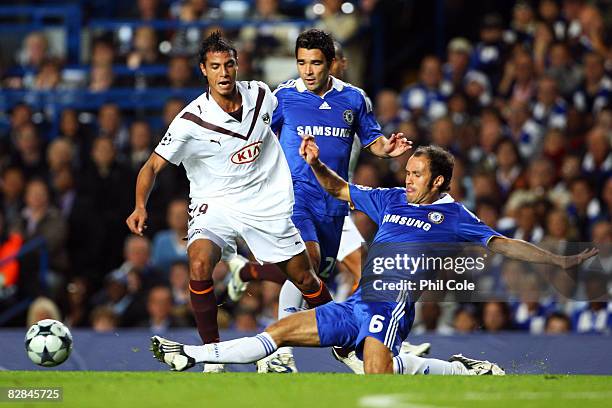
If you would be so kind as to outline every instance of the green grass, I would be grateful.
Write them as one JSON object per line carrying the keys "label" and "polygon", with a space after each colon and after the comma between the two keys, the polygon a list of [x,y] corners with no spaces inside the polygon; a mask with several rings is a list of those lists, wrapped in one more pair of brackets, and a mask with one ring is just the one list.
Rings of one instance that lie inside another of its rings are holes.
{"label": "green grass", "polygon": [[0,387],[63,387],[64,398],[62,403],[15,404],[0,403],[0,408],[11,406],[70,407],[165,407],[172,408],[182,406],[209,408],[215,407],[280,408],[366,407],[377,408],[487,407],[608,407],[612,398],[612,377],[596,376],[525,376],[485,377],[385,376],[359,376],[347,374],[300,374],[294,375],[242,373],[213,374],[157,372],[60,372],[54,371],[0,372]]}

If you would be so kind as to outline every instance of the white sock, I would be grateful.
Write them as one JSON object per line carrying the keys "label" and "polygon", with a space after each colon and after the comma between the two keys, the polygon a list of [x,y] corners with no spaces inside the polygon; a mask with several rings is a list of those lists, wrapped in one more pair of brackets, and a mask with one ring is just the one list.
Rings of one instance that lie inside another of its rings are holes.
{"label": "white sock", "polygon": [[[287,280],[283,285],[279,294],[278,317],[279,320],[292,314],[300,310],[303,306],[304,301],[301,292],[291,281]],[[293,347],[280,347],[276,353],[277,354],[293,354]]]}
{"label": "white sock", "polygon": [[457,361],[453,362],[449,362],[437,359],[424,358],[408,353],[401,353],[393,358],[393,368],[395,374],[401,374],[414,375],[418,374],[425,375],[468,375],[468,372],[464,365]]}
{"label": "white sock", "polygon": [[184,346],[185,353],[194,358],[197,363],[251,363],[263,358],[271,354],[278,348],[272,337],[266,331],[253,337],[247,337],[216,343],[212,343],[196,346]]}

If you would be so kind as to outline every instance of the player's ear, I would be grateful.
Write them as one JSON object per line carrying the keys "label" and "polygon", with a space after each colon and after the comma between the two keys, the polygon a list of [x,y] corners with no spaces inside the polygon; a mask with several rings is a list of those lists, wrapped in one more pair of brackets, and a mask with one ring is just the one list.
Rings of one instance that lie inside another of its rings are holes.
{"label": "player's ear", "polygon": [[440,175],[436,177],[433,184],[437,189],[440,189],[445,180],[443,176],[441,175]]}
{"label": "player's ear", "polygon": [[206,78],[207,76],[205,64],[201,63],[200,62],[199,66],[202,73]]}

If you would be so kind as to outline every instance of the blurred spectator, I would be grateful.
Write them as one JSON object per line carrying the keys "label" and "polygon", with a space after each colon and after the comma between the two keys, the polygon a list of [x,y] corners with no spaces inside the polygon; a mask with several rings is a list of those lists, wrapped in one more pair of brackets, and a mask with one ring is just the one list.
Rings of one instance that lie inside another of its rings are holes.
{"label": "blurred spectator", "polygon": [[595,272],[586,277],[585,282],[585,293],[587,300],[587,304],[582,308],[575,311],[572,317],[572,325],[575,331],[579,333],[610,333],[612,330],[612,302],[605,302],[608,297],[607,288],[610,277]]}
{"label": "blurred spectator", "polygon": [[474,332],[478,327],[478,322],[476,316],[475,308],[471,304],[467,304],[459,307],[456,311],[454,315],[453,324],[454,332],[458,334],[466,334]]}
{"label": "blurred spectator", "polygon": [[375,107],[376,117],[381,126],[383,134],[388,134],[397,132],[399,126],[406,118],[405,112],[401,111],[399,96],[396,91],[389,89],[384,89],[377,94]]}
{"label": "blurred spectator", "polygon": [[554,253],[564,255],[566,254],[567,242],[571,239],[575,239],[575,235],[571,229],[569,218],[567,213],[561,209],[554,209],[546,215],[546,233],[539,245],[540,246]]}
{"label": "blurred spectator", "polygon": [[527,331],[532,334],[540,334],[544,332],[548,309],[539,302],[542,296],[541,283],[538,277],[535,273],[529,272],[523,274],[520,280],[520,303],[515,304],[513,308],[513,315],[514,327],[519,330]]}
{"label": "blurred spectator", "polygon": [[544,229],[539,225],[539,221],[536,209],[535,203],[527,200],[518,206],[515,217],[516,227],[512,229],[505,231],[503,235],[516,239],[521,239],[533,243],[539,243],[544,237]]}
{"label": "blurred spectator", "polygon": [[612,222],[612,176],[607,178],[603,185],[601,197],[602,197],[602,205],[603,205],[601,214],[603,219],[604,218]]}
{"label": "blurred spectator", "polygon": [[528,1],[520,0],[515,3],[512,12],[512,20],[510,24],[510,29],[504,32],[504,40],[510,44],[517,44],[528,47],[533,43],[534,35],[536,28],[536,24],[534,12]]}
{"label": "blurred spectator", "polygon": [[480,30],[480,41],[476,45],[470,61],[470,68],[474,70],[483,72],[487,77],[493,88],[496,88],[501,78],[501,68],[503,67],[506,51],[506,45],[503,41],[503,23],[501,17],[497,14],[488,14],[483,17]]}
{"label": "blurred spectator", "polygon": [[151,262],[151,244],[148,238],[133,235],[129,235],[125,240],[124,247],[124,259],[121,265],[111,273],[119,273],[126,277],[130,277],[130,273],[138,276],[139,285],[148,288],[156,284],[160,281],[164,281],[158,270]]}
{"label": "blurred spectator", "polygon": [[127,151],[127,147],[129,143],[129,132],[124,122],[118,105],[112,103],[108,103],[101,106],[98,111],[98,115],[97,119],[99,128],[99,136],[109,138],[113,141],[113,143],[119,152],[124,153]]}
{"label": "blurred spectator", "polygon": [[420,323],[416,324],[411,330],[412,333],[416,335],[421,335],[427,333],[443,334],[444,335],[452,334],[453,330],[452,328],[441,321],[441,310],[440,305],[436,302],[425,301],[427,302],[419,302],[420,307],[419,310],[419,319]]}
{"label": "blurred spectator", "polygon": [[133,204],[132,188],[134,181],[134,176],[130,170],[116,159],[116,154],[112,140],[106,137],[99,137],[94,140],[91,154],[93,166],[80,176],[80,192],[89,198],[94,206],[94,211],[103,229],[97,239],[101,246],[101,250],[104,255],[99,261],[100,270],[108,271],[120,264],[124,237],[128,234],[124,221],[131,211]]}
{"label": "blurred spectator", "polygon": [[47,319],[51,319],[61,321],[61,316],[60,311],[58,307],[53,300],[43,296],[39,296],[31,303],[28,309],[26,323],[28,328],[29,327],[41,320]]}
{"label": "blurred spectator", "polygon": [[89,324],[89,314],[90,310],[89,303],[90,299],[88,287],[88,280],[84,277],[75,277],[66,285],[65,302],[63,310],[64,310],[64,321],[70,328],[79,327],[87,327]]}
{"label": "blurred spectator", "polygon": [[65,168],[70,168],[74,160],[74,152],[72,144],[66,140],[61,138],[59,138],[52,141],[47,148],[47,162],[49,173],[52,175]]}
{"label": "blurred spectator", "polygon": [[23,194],[25,186],[25,177],[23,172],[20,167],[7,167],[2,173],[0,186],[1,198],[0,206],[3,210],[5,217],[6,224],[10,227],[14,226],[20,216],[23,205]]}
{"label": "blurred spectator", "polygon": [[462,37],[457,37],[450,41],[447,47],[447,61],[442,67],[444,79],[450,83],[455,91],[462,88],[464,79],[468,69],[470,56],[472,52],[472,47],[469,41]]}
{"label": "blurred spectator", "polygon": [[566,44],[562,42],[558,42],[552,44],[548,50],[548,63],[545,74],[555,79],[556,83],[558,84],[561,95],[565,97],[569,96],[579,84],[581,80],[581,71],[579,65],[575,64],[568,48]]}
{"label": "blurred spectator", "polygon": [[492,91],[490,81],[483,72],[472,70],[466,74],[464,82],[464,90],[466,97],[468,112],[473,115],[477,115],[480,114],[482,109],[490,105],[492,101]]}
{"label": "blurred spectator", "polygon": [[111,40],[103,38],[97,38],[93,43],[91,53],[91,58],[90,63],[92,67],[100,66],[111,66],[115,63],[116,53],[115,48]]}
{"label": "blurred spectator", "polygon": [[165,11],[164,7],[166,2],[158,0],[137,0],[135,6],[122,8],[126,13],[124,14],[124,18],[135,19],[143,21],[159,20],[165,17]]}
{"label": "blurred spectator", "polygon": [[24,172],[26,179],[37,177],[45,178],[47,171],[44,160],[43,150],[44,151],[43,143],[34,125],[30,124],[24,124],[15,134],[15,150],[12,160],[12,164],[21,168]]}
{"label": "blurred spectator", "polygon": [[248,308],[238,307],[234,312],[234,322],[233,329],[238,331],[245,332],[255,332],[261,330],[261,326],[257,320],[257,312]]}
{"label": "blurred spectator", "polygon": [[193,315],[191,308],[189,286],[189,264],[185,261],[177,261],[170,266],[169,278],[170,286],[172,292],[173,310],[173,314],[178,318],[186,322],[191,322],[194,326]]}
{"label": "blurred spectator", "polygon": [[32,84],[26,87],[36,90],[47,91],[60,87],[61,81],[61,67],[59,62],[55,60],[46,60],[41,65],[34,79]]}
{"label": "blurred spectator", "polygon": [[[183,238],[187,236],[187,225],[189,213],[188,202],[183,199],[175,199],[168,205],[166,221],[169,229],[157,233],[154,238],[152,252],[152,264],[161,270],[167,273],[170,267],[174,262],[187,260],[187,253],[186,242]],[[197,212],[197,209],[192,210]]]}
{"label": "blurred spectator", "polygon": [[130,126],[130,140],[128,161],[131,168],[134,172],[138,172],[144,163],[146,162],[153,150],[152,145],[152,133],[149,125],[146,121],[140,120],[135,120]]}
{"label": "blurred spectator", "polygon": [[73,167],[78,170],[82,170],[90,164],[90,154],[93,141],[93,136],[89,128],[79,122],[77,110],[72,109],[64,109],[62,112],[59,127],[59,138],[67,141],[72,145],[75,152],[73,162]]}
{"label": "blurred spectator", "polygon": [[[26,183],[24,199],[25,204],[18,226],[24,237],[26,242],[36,238],[44,238],[49,258],[49,267],[52,272],[49,277],[52,281],[51,285],[55,290],[63,281],[69,267],[69,261],[65,246],[67,237],[67,227],[66,222],[59,211],[52,205],[47,184],[39,179],[34,179]],[[29,262],[24,258],[21,265],[25,265]],[[28,276],[29,280],[34,276]]]}
{"label": "blurred spectator", "polygon": [[521,180],[522,172],[522,166],[520,154],[516,145],[511,139],[501,139],[495,147],[496,161],[496,180],[504,197],[507,197],[515,188],[523,186],[523,180]]}
{"label": "blurred spectator", "polygon": [[498,91],[501,97],[510,99],[510,103],[528,104],[535,95],[536,87],[535,75],[532,57],[528,52],[516,52],[512,59],[506,63],[502,79],[499,85]]}
{"label": "blurred spectator", "polygon": [[432,144],[439,146],[453,153],[457,153],[457,149],[455,147],[455,132],[452,120],[446,116],[438,119],[433,122],[431,128],[431,133],[430,140]]}
{"label": "blurred spectator", "polygon": [[91,67],[88,90],[92,92],[104,92],[109,90],[113,87],[114,83],[114,75],[112,65],[108,64],[96,64]]}
{"label": "blurred spectator", "polygon": [[490,301],[483,304],[482,309],[482,318],[483,330],[487,332],[495,333],[500,331],[509,330],[511,327],[509,307],[505,302],[494,301]]}
{"label": "blurred spectator", "polygon": [[150,289],[147,300],[147,305],[148,319],[139,324],[144,327],[149,327],[152,333],[157,334],[162,334],[167,333],[168,329],[180,327],[186,327],[186,323],[172,314],[172,294],[170,289],[166,286],[155,286]]}
{"label": "blurred spectator", "polygon": [[612,82],[605,74],[603,57],[595,52],[586,53],[583,59],[584,71],[584,80],[579,86],[573,94],[572,100],[575,107],[581,112],[585,112],[595,114],[610,102],[610,93],[612,90]]}
{"label": "blurred spectator", "polygon": [[91,316],[91,325],[94,332],[99,333],[110,333],[116,331],[119,325],[119,318],[112,308],[107,306],[98,306],[92,311]]}
{"label": "blurred spectator", "polygon": [[123,271],[118,269],[108,275],[105,280],[103,289],[93,296],[92,304],[96,307],[102,306],[109,307],[117,317],[119,321],[119,325],[123,327],[132,327],[147,317],[145,295],[142,289],[142,285],[138,273],[132,273]]}
{"label": "blurred spectator", "polygon": [[423,59],[421,64],[419,76],[419,82],[406,88],[401,94],[402,106],[413,115],[415,119],[419,120],[419,125],[424,126],[432,121],[445,115],[447,112],[445,101],[452,91],[450,84],[443,82],[442,77],[441,64],[438,58],[434,56],[428,56]]}
{"label": "blurred spectator", "polygon": [[518,99],[514,99],[508,105],[504,112],[507,121],[509,134],[512,139],[517,143],[521,157],[527,161],[536,157],[540,151],[543,139],[542,129],[531,117],[527,103],[523,102]]}
{"label": "blurred spectator", "polygon": [[17,56],[17,63],[27,70],[36,70],[41,67],[45,60],[50,57],[49,42],[45,34],[39,31],[34,31],[27,35],[23,42],[23,47]]}
{"label": "blurred spectator", "polygon": [[[67,166],[54,173],[52,180],[52,187],[55,197],[55,204],[66,221],[68,229],[67,234],[66,248],[70,261],[70,271],[72,275],[86,276],[94,281],[108,270],[100,270],[100,259],[105,256],[102,251],[102,243],[99,239],[104,229],[99,218],[90,216],[95,213],[95,207],[90,197],[79,193],[77,189],[74,171]],[[83,231],[87,231],[87,235],[83,235]]]}
{"label": "blurred spectator", "polygon": [[168,66],[168,82],[171,88],[179,89],[182,88],[195,88],[200,86],[199,81],[194,78],[193,66],[188,57],[182,56],[175,56],[170,59]]}
{"label": "blurred spectator", "polygon": [[535,121],[541,126],[548,128],[565,129],[567,121],[566,119],[567,107],[563,99],[559,96],[555,79],[545,76],[539,79],[537,91],[537,101],[533,107],[532,114]]}
{"label": "blurred spectator", "polygon": [[582,177],[576,179],[570,184],[571,200],[567,210],[569,216],[578,231],[580,241],[585,242],[589,240],[591,226],[600,213],[600,204],[593,194],[592,187],[588,179]]}
{"label": "blurred spectator", "polygon": [[602,186],[603,180],[612,175],[612,133],[608,130],[599,127],[595,127],[587,134],[587,150],[582,162],[582,169],[584,173],[593,179],[596,184],[594,187],[599,190]]}
{"label": "blurred spectator", "polygon": [[559,312],[554,312],[547,317],[545,327],[545,333],[551,335],[568,334],[571,330],[571,322],[568,316],[563,313]]}
{"label": "blurred spectator", "polygon": [[275,23],[286,19],[287,17],[280,12],[278,0],[256,0],[252,11],[250,17],[258,25],[244,25],[240,31],[239,37],[245,48],[248,52],[256,52],[258,56],[266,57],[271,55],[286,56],[292,56],[294,49],[294,45],[295,38],[298,34],[295,27],[290,24],[266,24],[267,22],[271,23]]}
{"label": "blurred spectator", "polygon": [[159,52],[157,35],[154,29],[149,26],[139,26],[135,32],[132,46],[132,50],[127,57],[127,63],[128,67],[135,69],[145,65],[159,64],[165,62]]}

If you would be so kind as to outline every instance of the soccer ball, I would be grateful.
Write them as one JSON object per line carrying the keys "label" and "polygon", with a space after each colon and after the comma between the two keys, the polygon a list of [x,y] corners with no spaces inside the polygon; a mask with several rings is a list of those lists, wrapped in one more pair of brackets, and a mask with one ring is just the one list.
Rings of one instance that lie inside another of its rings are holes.
{"label": "soccer ball", "polygon": [[46,367],[52,367],[60,364],[67,360],[72,350],[73,339],[69,329],[61,322],[51,319],[44,319],[31,326],[27,332],[25,338],[25,347],[29,358],[36,364]]}

